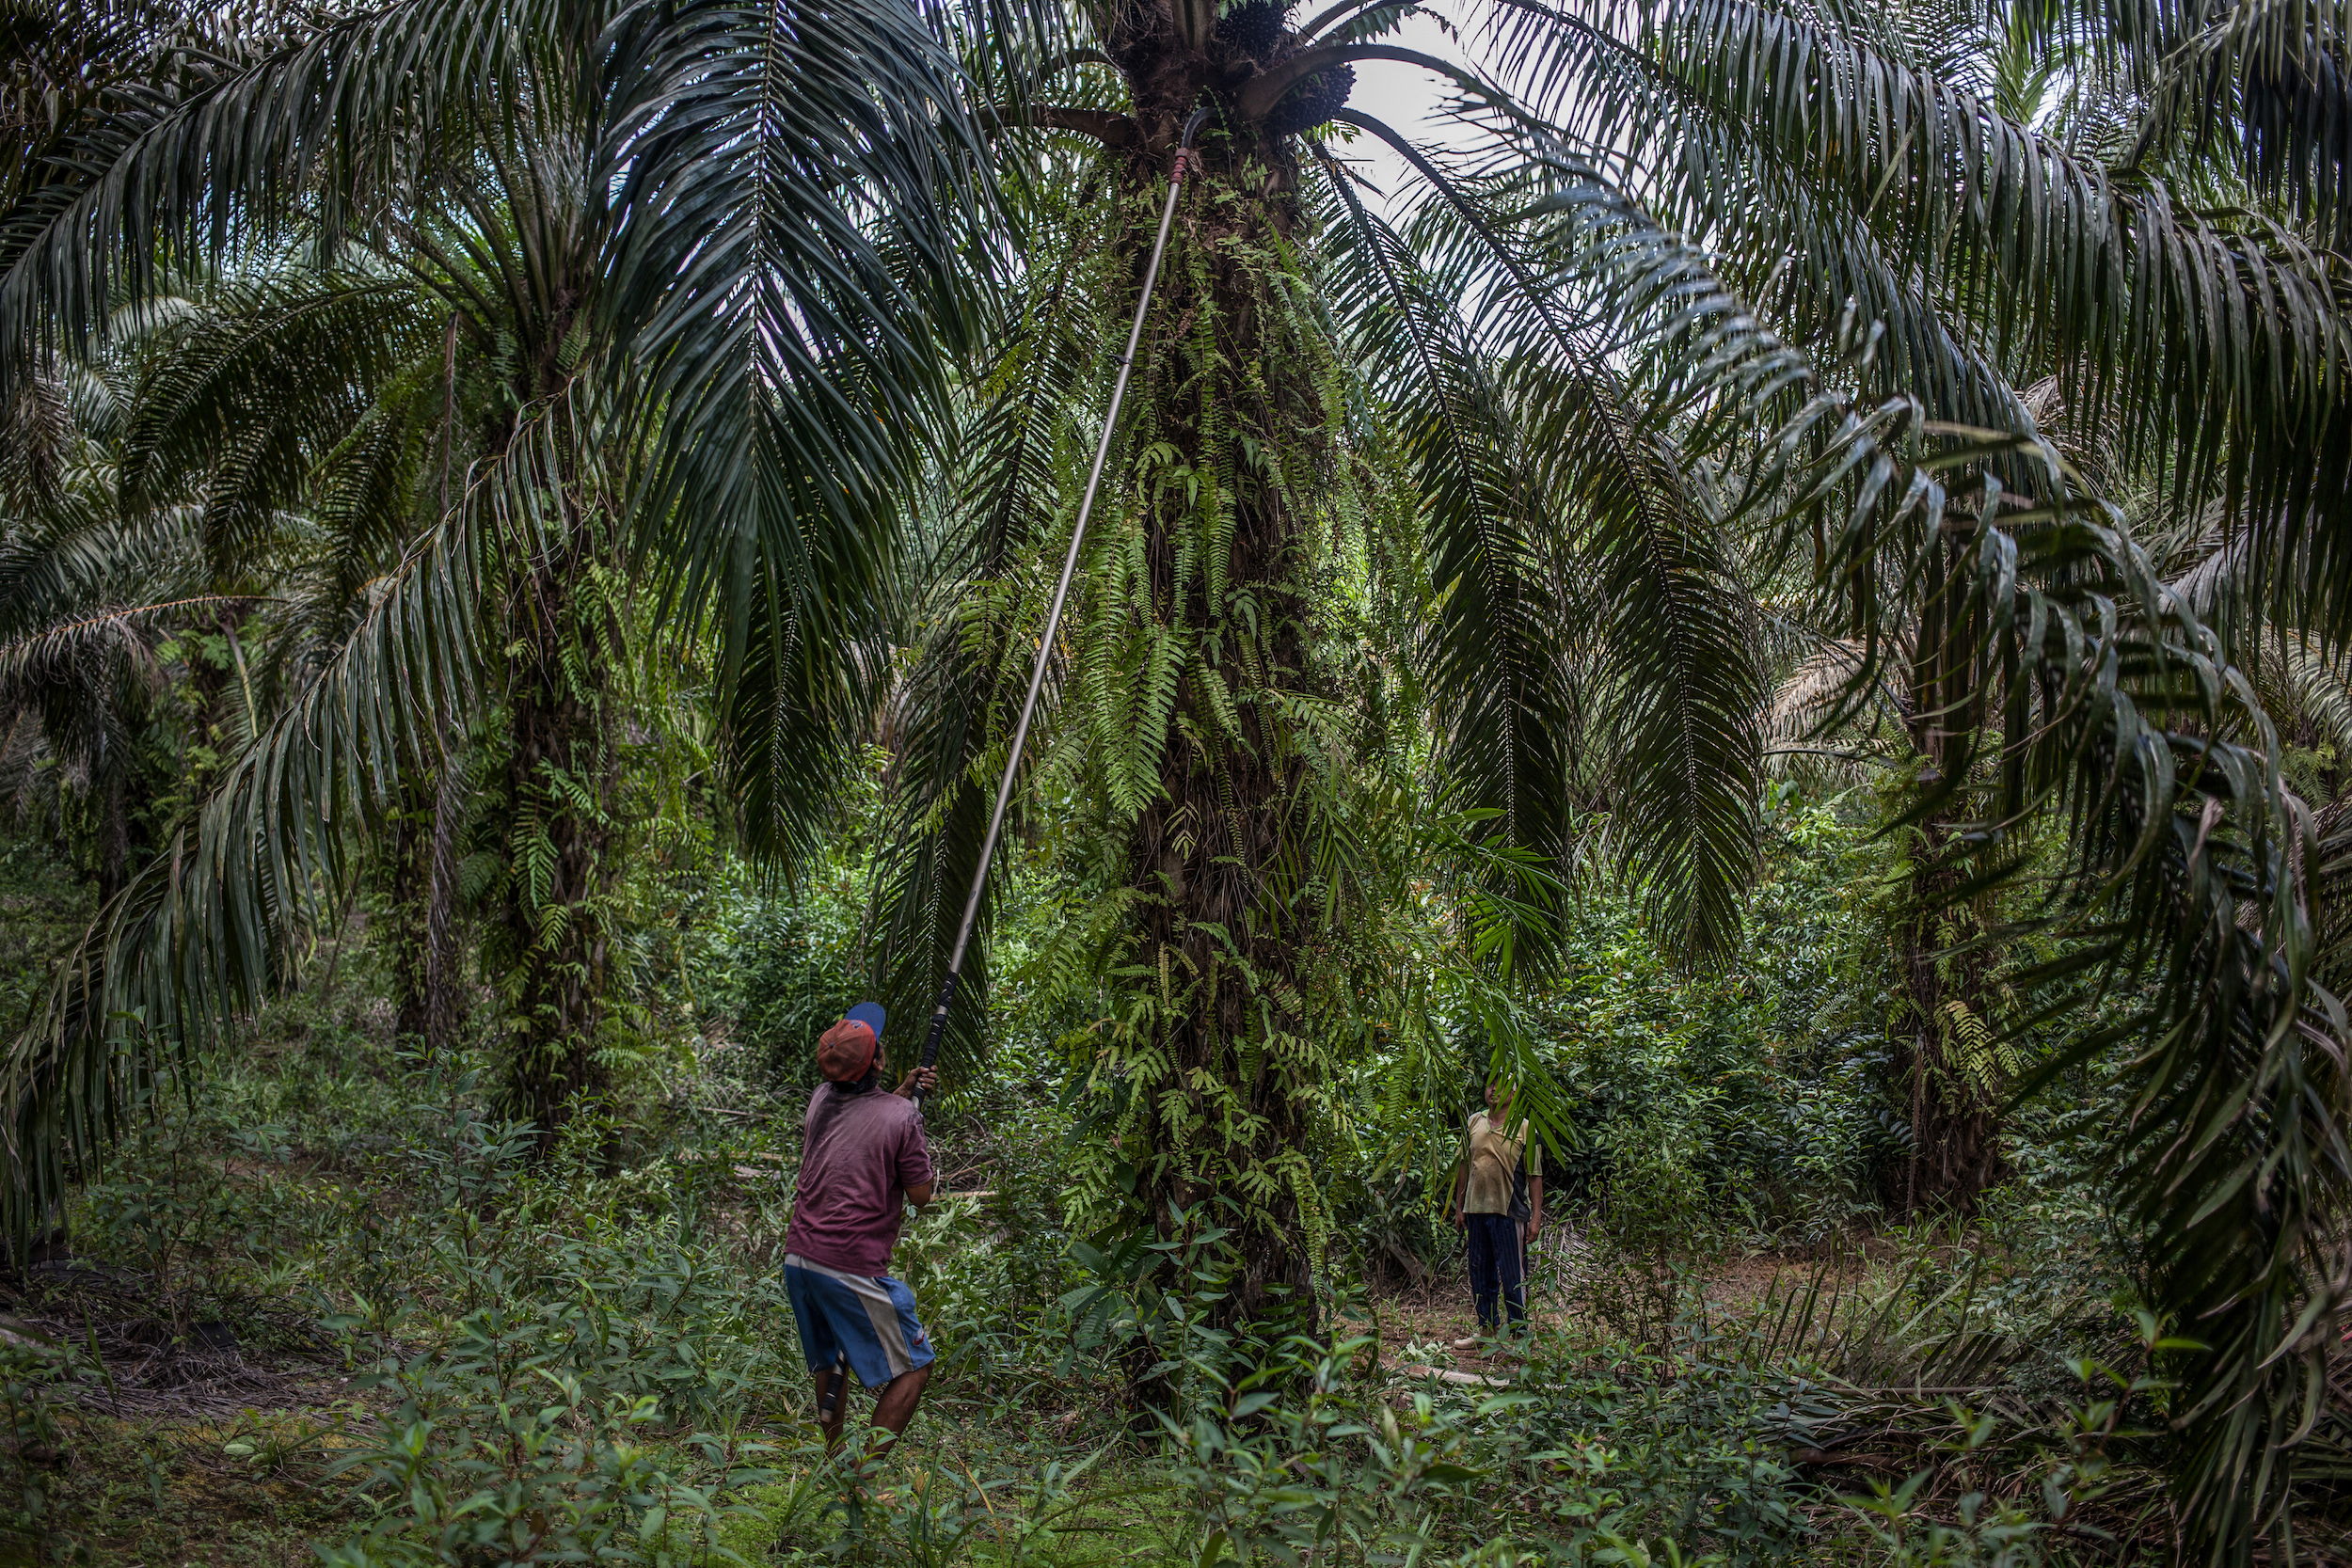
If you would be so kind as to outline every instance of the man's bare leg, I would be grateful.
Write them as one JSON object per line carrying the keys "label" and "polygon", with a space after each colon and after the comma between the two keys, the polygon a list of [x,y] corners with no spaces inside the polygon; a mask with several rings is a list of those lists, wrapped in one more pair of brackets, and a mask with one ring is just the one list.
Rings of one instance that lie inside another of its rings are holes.
{"label": "man's bare leg", "polygon": [[[871,1425],[888,1435],[876,1434],[867,1450],[860,1469],[866,1470],[903,1432],[916,1409],[932,1368],[928,1364],[893,1378],[880,1392]],[[845,1386],[828,1416],[825,1403],[834,1379],[847,1377],[838,1366],[816,1373],[818,1418],[828,1453],[837,1450],[842,1441],[849,1390]]]}
{"label": "man's bare leg", "polygon": [[815,1375],[818,1417],[828,1454],[837,1449],[842,1440],[848,1389],[844,1386],[837,1390],[834,1387],[834,1379],[840,1379],[846,1386],[847,1378],[844,1369],[837,1365],[818,1370]]}
{"label": "man's bare leg", "polygon": [[879,1396],[872,1424],[878,1430],[867,1451],[867,1464],[881,1457],[907,1426],[914,1413],[931,1370],[931,1363],[897,1376],[886,1384]]}

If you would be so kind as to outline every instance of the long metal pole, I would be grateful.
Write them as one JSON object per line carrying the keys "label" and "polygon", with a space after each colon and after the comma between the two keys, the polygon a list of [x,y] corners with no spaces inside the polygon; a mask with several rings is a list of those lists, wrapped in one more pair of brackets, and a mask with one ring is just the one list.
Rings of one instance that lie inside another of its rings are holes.
{"label": "long metal pole", "polygon": [[984,892],[994,846],[1000,834],[1090,515],[1118,425],[1118,419],[1153,298],[1157,277],[1187,166],[1192,139],[1207,117],[1206,109],[1195,112],[1184,128],[1125,351],[1121,357],[1098,444],[1016,725],[940,995],[931,1017],[919,1065],[926,1069],[934,1067]]}

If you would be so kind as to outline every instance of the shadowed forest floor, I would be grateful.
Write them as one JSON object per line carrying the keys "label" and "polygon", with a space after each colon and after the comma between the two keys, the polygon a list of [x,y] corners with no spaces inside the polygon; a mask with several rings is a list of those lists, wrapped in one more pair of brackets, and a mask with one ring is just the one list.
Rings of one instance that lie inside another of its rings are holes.
{"label": "shadowed forest floor", "polygon": [[[17,1525],[0,1558],[161,1568],[585,1560],[1084,1568],[1089,1564],[1494,1563],[2003,1564],[2166,1560],[2181,1535],[2163,1429],[2164,1380],[2093,1183],[2103,1089],[2010,1135],[2021,1175],[1972,1221],[1892,1225],[1853,1185],[1707,1184],[1704,1141],[1780,1115],[1804,1142],[1849,1136],[1816,1071],[1770,1054],[1730,1116],[1719,1082],[1661,1053],[1694,1048],[1670,976],[1613,955],[1612,984],[1652,987],[1609,1019],[1644,1096],[1639,1117],[1586,1111],[1533,1263],[1533,1335],[1507,1350],[1451,1348],[1475,1326],[1458,1252],[1428,1186],[1452,1121],[1422,1114],[1406,1139],[1341,1150],[1332,1202],[1378,1246],[1340,1231],[1322,1344],[1229,1341],[1206,1326],[1220,1288],[1214,1252],[1114,1268],[1076,1197],[1070,1160],[1085,1131],[1053,1088],[1057,1059],[1011,1053],[987,1083],[930,1110],[937,1162],[957,1191],[910,1224],[893,1265],[914,1288],[945,1360],[920,1417],[857,1513],[811,1444],[808,1381],[777,1277],[804,1104],[805,976],[704,984],[729,1010],[684,1008],[629,1067],[620,1104],[545,1152],[495,1111],[496,1053],[482,1043],[436,1060],[395,1039],[381,958],[358,918],[310,990],[268,1010],[226,1052],[160,1083],[106,1164],[82,1172],[62,1229],[0,1287],[0,1474]],[[2314,1486],[2297,1515],[2303,1549],[2329,1550],[2344,1511]],[[2314,1442],[2337,1442],[2352,1386],[2341,1360]],[[751,925],[754,958],[795,951],[772,926]],[[1138,1370],[1162,1391],[1168,1420],[1132,1401]],[[64,929],[70,900],[26,907]]]}

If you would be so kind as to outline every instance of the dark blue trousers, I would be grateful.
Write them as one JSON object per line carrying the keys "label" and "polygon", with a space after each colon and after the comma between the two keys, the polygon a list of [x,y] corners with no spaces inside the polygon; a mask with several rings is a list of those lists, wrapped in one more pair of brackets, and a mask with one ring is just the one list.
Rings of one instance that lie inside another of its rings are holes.
{"label": "dark blue trousers", "polygon": [[1526,1316],[1520,1225],[1507,1214],[1473,1213],[1467,1215],[1470,1275],[1480,1324],[1490,1330],[1498,1325],[1498,1307],[1506,1309],[1511,1323],[1524,1322]]}

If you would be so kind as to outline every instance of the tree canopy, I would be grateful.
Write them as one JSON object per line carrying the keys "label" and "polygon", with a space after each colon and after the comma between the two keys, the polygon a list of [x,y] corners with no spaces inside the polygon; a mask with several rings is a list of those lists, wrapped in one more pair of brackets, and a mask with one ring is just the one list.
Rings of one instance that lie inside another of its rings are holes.
{"label": "tree canopy", "polygon": [[[103,907],[8,1063],[13,1215],[22,1237],[129,1120],[151,1081],[295,980],[317,930],[390,857],[418,1032],[446,1028],[453,910],[479,852],[509,1106],[548,1134],[596,1104],[616,1045],[632,783],[667,746],[748,851],[788,879],[818,855],[871,741],[890,754],[865,959],[898,1016],[935,996],[1031,659],[1051,677],[1015,827],[1085,846],[1057,965],[1091,1010],[1078,1188],[1096,1213],[1164,1246],[1228,1227],[1244,1260],[1235,1321],[1308,1312],[1331,1217],[1316,1176],[1337,1085],[1373,1040],[1405,1041],[1432,1078],[1476,1055],[1565,1138],[1568,1102],[1517,1019],[1567,944],[1579,877],[1601,868],[1680,962],[1705,967],[1745,941],[1772,772],[1816,752],[1891,768],[1909,841],[1913,1125],[1956,1144],[1930,1184],[1963,1204],[1986,1183],[2000,1105],[2033,1086],[1985,1075],[1994,949],[2033,950],[2008,1027],[2066,1036],[2040,1071],[2117,1063],[2132,1104],[2118,1173],[2143,1234],[2149,1307],[2176,1328],[2184,1511],[2214,1555],[2241,1560],[2283,1511],[2340,1307],[2346,1146],[2337,813],[2296,789],[2294,737],[2338,722],[2352,603],[2344,9],[2306,4],[1796,5],[1772,0],[1482,0],[1458,14],[1479,70],[1384,42],[1413,7],[1346,3],[1301,19],[1275,6],[404,0],[230,22],[204,9],[17,7],[0,111],[16,156],[0,197],[1,678],[99,827]],[[192,626],[225,640],[239,714],[201,787],[135,825],[135,757],[155,639]],[[1067,627],[1036,643],[1182,123],[1209,110]],[[1454,82],[1467,144],[1423,150],[1350,96],[1355,63],[1400,59]],[[1405,158],[1421,197],[1393,221],[1368,204],[1351,156],[1376,144]],[[651,692],[707,682],[707,721],[648,722]],[[979,1009],[960,1012],[951,1068],[976,1073],[990,1043]]]}

